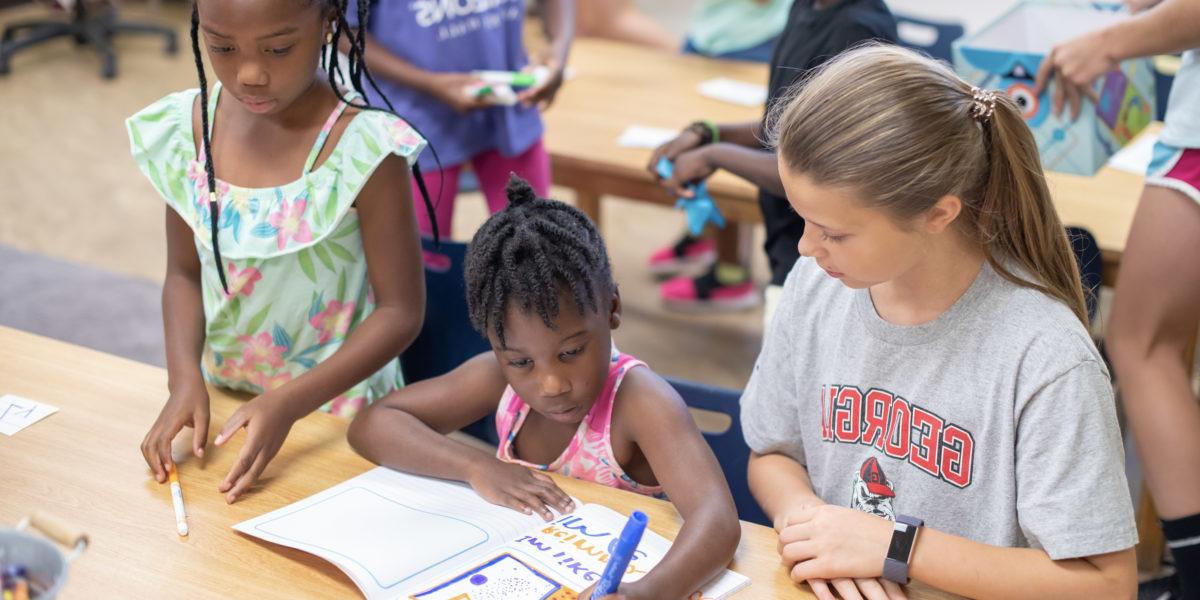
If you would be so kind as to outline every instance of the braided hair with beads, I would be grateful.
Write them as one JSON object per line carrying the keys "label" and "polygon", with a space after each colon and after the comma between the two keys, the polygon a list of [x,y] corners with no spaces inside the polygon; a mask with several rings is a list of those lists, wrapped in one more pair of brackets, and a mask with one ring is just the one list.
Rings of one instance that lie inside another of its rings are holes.
{"label": "braided hair with beads", "polygon": [[488,219],[473,237],[465,262],[465,275],[469,313],[472,325],[485,336],[489,327],[494,331],[501,347],[505,347],[505,315],[512,300],[523,312],[538,314],[547,327],[554,329],[562,294],[569,294],[580,314],[603,310],[616,288],[603,239],[590,219],[575,207],[555,200],[538,198],[529,183],[513,174],[506,190],[509,205]]}
{"label": "braided hair with beads", "polygon": [[[369,0],[355,0],[355,6],[358,28],[351,27],[346,17],[350,0],[313,0],[326,4],[334,13],[334,25],[326,47],[322,52],[321,63],[330,86],[340,101],[358,109],[384,111],[399,117],[390,101],[377,85],[365,62],[366,31],[369,15]],[[222,288],[228,293],[228,286],[219,248],[218,233],[219,208],[216,193],[217,186],[210,141],[208,88],[199,41],[199,17],[198,0],[193,0],[190,27],[191,44],[199,81],[202,145],[207,186],[212,246]],[[348,42],[346,69],[351,87],[362,97],[366,96],[362,81],[364,76],[371,87],[386,105],[387,109],[349,101],[342,91],[346,76],[341,71],[339,45],[344,36]],[[440,242],[434,207],[418,164],[413,163],[412,171],[431,223],[435,245]],[[428,146],[439,169],[442,165],[431,142]]]}

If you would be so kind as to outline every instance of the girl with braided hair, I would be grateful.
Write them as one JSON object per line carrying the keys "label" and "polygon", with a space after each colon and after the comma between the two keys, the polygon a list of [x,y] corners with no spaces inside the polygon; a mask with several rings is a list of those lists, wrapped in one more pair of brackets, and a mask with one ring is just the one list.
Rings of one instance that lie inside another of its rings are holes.
{"label": "girl with braided hair", "polygon": [[[384,398],[357,417],[348,432],[351,445],[364,457],[388,467],[423,475],[466,482],[488,501],[551,520],[551,509],[569,513],[573,508],[570,498],[540,471],[548,471],[646,495],[669,495],[685,522],[668,555],[642,579],[619,587],[623,598],[685,598],[729,564],[741,535],[736,510],[720,467],[676,391],[640,361],[613,348],[612,331],[620,325],[621,303],[602,238],[585,214],[561,202],[538,198],[529,184],[514,177],[507,190],[508,206],[493,216],[475,234],[466,261],[467,301],[473,325],[491,341],[492,349],[443,376],[415,383]],[[495,412],[500,445],[494,456],[444,435]]]}
{"label": "girl with braided hair", "polygon": [[[200,88],[170,94],[131,117],[127,122],[134,160],[166,201],[167,271],[162,292],[170,396],[140,448],[159,483],[173,465],[171,442],[185,425],[193,428],[192,451],[198,458],[204,454],[210,421],[207,384],[256,394],[227,420],[214,441],[221,446],[243,426],[248,432],[235,464],[218,489],[232,503],[253,484],[282,445],[293,423],[316,408],[346,417],[402,385],[397,356],[417,336],[423,322],[424,294],[418,233],[409,192],[409,170],[421,182],[415,160],[427,143],[413,127],[391,112],[371,108],[362,101],[363,79],[374,83],[363,61],[364,41],[347,23],[348,0],[196,0],[192,12],[191,39]],[[327,52],[349,39],[345,80],[337,52]],[[217,81],[210,90],[200,48],[204,46]],[[366,2],[357,3],[354,18],[365,19]],[[318,68],[327,54],[330,63],[324,73]]]}

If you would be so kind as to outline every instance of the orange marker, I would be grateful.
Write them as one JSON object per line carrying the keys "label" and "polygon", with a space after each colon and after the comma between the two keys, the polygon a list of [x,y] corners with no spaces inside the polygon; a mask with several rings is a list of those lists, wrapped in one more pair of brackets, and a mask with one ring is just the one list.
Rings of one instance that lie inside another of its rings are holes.
{"label": "orange marker", "polygon": [[186,537],[188,534],[188,526],[185,512],[181,487],[174,465],[168,466],[168,471],[172,500],[176,518],[177,528],[178,535]]}

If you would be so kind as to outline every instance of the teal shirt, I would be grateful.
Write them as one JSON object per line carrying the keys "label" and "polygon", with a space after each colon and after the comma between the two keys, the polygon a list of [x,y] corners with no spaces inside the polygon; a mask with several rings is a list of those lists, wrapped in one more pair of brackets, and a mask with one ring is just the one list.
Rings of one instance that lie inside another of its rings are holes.
{"label": "teal shirt", "polygon": [[716,55],[751,48],[778,36],[785,27],[792,0],[767,0],[760,2],[753,0],[698,0],[693,15],[689,37],[696,48],[702,53]]}

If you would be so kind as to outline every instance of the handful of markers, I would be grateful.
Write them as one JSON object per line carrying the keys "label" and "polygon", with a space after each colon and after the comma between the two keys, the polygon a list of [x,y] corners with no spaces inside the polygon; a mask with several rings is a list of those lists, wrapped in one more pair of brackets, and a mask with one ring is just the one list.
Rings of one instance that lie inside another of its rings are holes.
{"label": "handful of markers", "polygon": [[517,104],[518,100],[517,94],[514,88],[529,88],[541,85],[549,78],[550,73],[547,67],[538,65],[527,71],[473,71],[472,74],[478,81],[465,87],[464,94],[469,97],[482,99],[493,105],[510,106]]}
{"label": "handful of markers", "polygon": [[31,596],[31,586],[43,590],[43,586],[32,586],[25,566],[18,564],[9,564],[4,566],[0,575],[0,587],[3,591],[3,600],[29,600],[38,596],[35,594]]}

